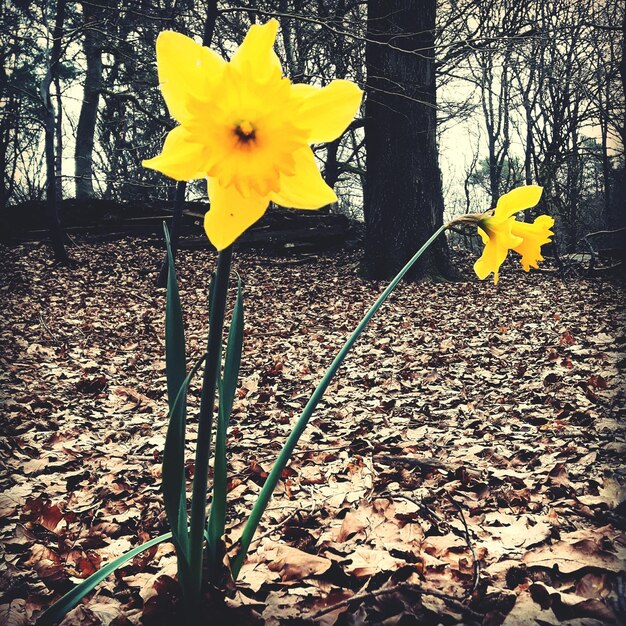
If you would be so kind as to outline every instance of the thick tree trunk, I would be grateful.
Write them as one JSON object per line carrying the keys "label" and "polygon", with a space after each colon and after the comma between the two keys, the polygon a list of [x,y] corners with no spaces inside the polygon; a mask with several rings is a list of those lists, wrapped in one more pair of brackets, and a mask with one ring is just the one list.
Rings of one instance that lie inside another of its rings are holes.
{"label": "thick tree trunk", "polygon": [[[366,55],[367,81],[367,98],[365,114],[366,160],[367,177],[364,208],[366,229],[364,271],[371,278],[385,279],[394,276],[415,252],[443,221],[443,200],[436,140],[436,100],[434,43],[436,0],[369,0],[368,9]],[[420,259],[409,275],[411,279],[448,274],[447,245],[444,238],[440,238],[439,243]]]}
{"label": "thick tree trunk", "polygon": [[69,265],[70,261],[65,248],[65,234],[59,218],[59,198],[57,192],[57,176],[55,158],[55,113],[50,94],[51,85],[57,75],[61,54],[61,44],[66,0],[58,0],[56,12],[55,25],[53,32],[53,42],[48,70],[40,86],[41,94],[46,111],[45,126],[46,183],[47,209],[52,245],[55,259],[58,263],[65,266]]}
{"label": "thick tree trunk", "polygon": [[[601,113],[599,117],[599,121],[601,140],[601,158],[603,177],[604,199],[604,218],[608,228],[613,221],[611,213],[612,206],[611,197],[611,168],[610,159],[608,151],[608,121],[605,116]],[[608,97],[606,101],[608,104]]]}
{"label": "thick tree trunk", "polygon": [[97,9],[93,8],[92,3],[82,2],[84,21],[84,33],[83,46],[87,64],[86,69],[83,100],[76,133],[75,156],[76,198],[89,198],[94,196],[93,183],[93,151],[100,92],[102,88],[103,77],[102,72],[102,36],[97,28],[94,28]]}

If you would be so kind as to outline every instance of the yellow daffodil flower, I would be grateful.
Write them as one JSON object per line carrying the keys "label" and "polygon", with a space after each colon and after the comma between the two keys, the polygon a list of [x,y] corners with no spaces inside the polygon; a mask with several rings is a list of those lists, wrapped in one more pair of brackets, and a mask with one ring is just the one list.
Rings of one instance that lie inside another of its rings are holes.
{"label": "yellow daffodil flower", "polygon": [[229,62],[185,36],[171,31],[162,32],[157,39],[157,62],[160,87],[170,113],[180,124],[167,134],[161,154],[143,162],[145,166],[180,181],[207,177],[210,208],[205,217],[204,226],[208,237],[218,250],[225,249],[264,214],[270,201],[288,208],[316,209],[337,201],[337,196],[320,176],[310,144],[328,142],[340,136],[352,120],[360,105],[362,92],[355,84],[345,80],[335,80],[323,88],[293,83],[283,77],[279,60],[273,49],[279,23],[273,19],[262,25],[253,25]]}
{"label": "yellow daffodil flower", "polygon": [[509,250],[513,250],[521,255],[520,263],[527,273],[531,267],[538,268],[538,261],[543,261],[541,254],[541,246],[548,243],[553,235],[551,229],[554,224],[554,219],[546,215],[539,216],[532,224],[515,220],[515,215],[519,212],[535,206],[539,202],[542,192],[542,187],[534,185],[530,185],[517,188],[499,198],[496,208],[493,212],[478,217],[478,231],[485,246],[483,253],[474,265],[475,272],[482,281],[493,271],[494,283],[498,282],[500,266],[506,258]]}

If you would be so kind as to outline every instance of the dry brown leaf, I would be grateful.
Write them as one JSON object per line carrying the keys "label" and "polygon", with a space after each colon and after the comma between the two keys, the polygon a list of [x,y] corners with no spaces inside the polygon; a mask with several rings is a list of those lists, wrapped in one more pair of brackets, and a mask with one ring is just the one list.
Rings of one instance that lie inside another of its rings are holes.
{"label": "dry brown leaf", "polygon": [[9,603],[0,605],[0,624],[7,626],[27,626],[28,620],[26,613],[26,601],[22,599],[15,599]]}
{"label": "dry brown leaf", "polygon": [[279,572],[283,581],[294,580],[301,580],[310,576],[315,576],[323,574],[331,567],[332,563],[329,559],[304,552],[295,548],[281,544],[278,544],[268,555],[272,560],[269,564],[270,571]]}
{"label": "dry brown leaf", "polygon": [[337,535],[336,541],[341,544],[353,536],[368,528],[369,521],[362,510],[351,510],[346,514],[341,527]]}
{"label": "dry brown leaf", "polygon": [[544,609],[537,603],[533,599],[528,591],[524,590],[519,595],[512,610],[507,614],[502,626],[539,626],[537,624],[558,626],[561,622],[550,609]]}
{"label": "dry brown leaf", "polygon": [[31,566],[37,573],[42,580],[50,587],[54,587],[66,579],[64,565],[59,555],[51,549],[41,544],[36,544],[31,547],[30,557],[25,564]]}
{"label": "dry brown leaf", "polygon": [[598,542],[590,539],[584,539],[573,543],[565,541],[560,541],[548,546],[544,546],[527,552],[523,558],[524,563],[529,567],[556,568],[563,574],[571,574],[587,567],[592,567],[617,573],[625,569],[626,548],[621,550],[621,554],[615,554],[604,550]]}
{"label": "dry brown leaf", "polygon": [[348,557],[350,562],[344,565],[344,570],[357,578],[371,577],[377,573],[386,571],[390,572],[395,570],[402,566],[403,562],[399,559],[392,557],[387,551],[378,549],[370,549],[364,546],[358,546],[352,554]]}

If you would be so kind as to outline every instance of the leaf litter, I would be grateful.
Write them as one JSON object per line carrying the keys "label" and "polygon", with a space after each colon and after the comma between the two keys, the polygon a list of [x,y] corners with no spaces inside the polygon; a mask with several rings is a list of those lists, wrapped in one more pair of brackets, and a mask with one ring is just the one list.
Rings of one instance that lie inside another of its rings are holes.
{"label": "leaf litter", "polygon": [[[497,288],[490,283],[402,284],[354,348],[311,421],[265,515],[237,584],[215,607],[216,622],[250,624],[552,624],[588,625],[625,623],[626,530],[624,368],[626,364],[622,283],[609,280],[566,281],[508,270]],[[26,625],[73,585],[134,546],[168,530],[160,496],[161,458],[167,424],[163,335],[164,292],[153,285],[163,253],[154,240],[123,240],[96,244],[85,241],[73,249],[76,269],[51,269],[44,246],[31,244],[3,250],[0,295],[4,304],[1,330],[2,427],[0,623]],[[295,419],[340,346],[384,285],[357,277],[358,256],[348,252],[293,257],[238,251],[234,266],[244,280],[246,314],[244,356],[229,438],[229,509],[227,547],[235,545],[251,507]],[[171,544],[155,546],[112,575],[62,622],[66,625],[173,624],[179,622],[175,558]],[[189,363],[201,354],[206,340],[206,290],[216,257],[212,252],[180,250],[177,262],[186,321]],[[191,390],[187,477],[193,477],[192,449],[199,384]]]}

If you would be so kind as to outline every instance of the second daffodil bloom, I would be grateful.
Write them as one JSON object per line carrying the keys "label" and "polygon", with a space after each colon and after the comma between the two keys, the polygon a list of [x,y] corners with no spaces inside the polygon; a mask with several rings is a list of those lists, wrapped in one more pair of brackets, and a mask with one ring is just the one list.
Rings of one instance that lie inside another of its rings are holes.
{"label": "second daffodil bloom", "polygon": [[485,279],[492,271],[494,275],[494,284],[498,282],[500,266],[506,258],[509,250],[513,250],[521,255],[520,263],[527,273],[531,267],[538,268],[538,261],[543,261],[541,254],[541,246],[550,242],[553,233],[550,229],[554,226],[554,219],[547,215],[541,215],[532,223],[519,222],[514,217],[519,212],[535,206],[541,198],[542,188],[534,184],[517,188],[499,198],[496,208],[493,212],[477,218],[478,231],[485,245],[482,256],[475,262],[474,269],[479,279]]}
{"label": "second daffodil bloom", "polygon": [[218,250],[225,249],[264,214],[270,202],[289,208],[316,209],[337,201],[334,191],[325,183],[318,170],[310,144],[328,142],[340,136],[352,120],[360,105],[362,92],[355,84],[345,80],[334,80],[324,88],[292,83],[283,76],[279,60],[273,49],[279,23],[273,19],[262,25],[253,25],[229,62],[185,36],[171,31],[162,32],[157,39],[157,64],[161,91],[171,114],[179,124],[167,135],[161,154],[144,162],[144,166],[158,171],[181,182],[207,177],[210,208],[205,217],[204,225],[208,237]]}

